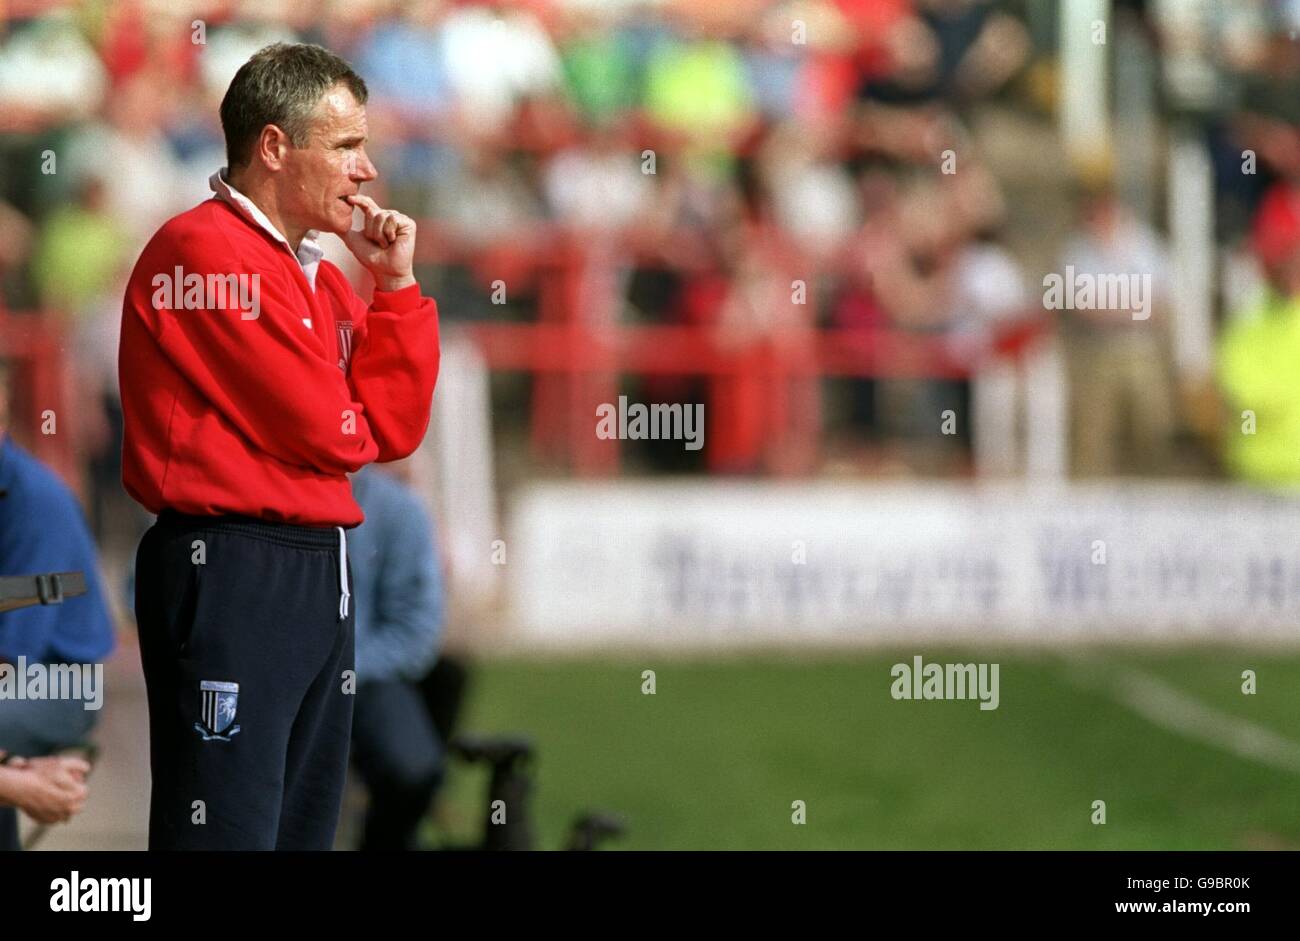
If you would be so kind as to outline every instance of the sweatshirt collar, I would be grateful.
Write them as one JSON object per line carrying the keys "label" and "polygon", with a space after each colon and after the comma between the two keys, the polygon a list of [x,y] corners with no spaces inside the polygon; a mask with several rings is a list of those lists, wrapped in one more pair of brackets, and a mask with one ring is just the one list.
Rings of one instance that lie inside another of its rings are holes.
{"label": "sweatshirt collar", "polygon": [[262,210],[247,197],[230,185],[226,178],[228,168],[222,167],[209,178],[209,186],[216,196],[229,204],[248,220],[265,231],[294,254],[314,292],[317,271],[324,252],[317,240],[319,230],[309,230],[300,243],[298,250],[294,253],[286,238],[276,229]]}

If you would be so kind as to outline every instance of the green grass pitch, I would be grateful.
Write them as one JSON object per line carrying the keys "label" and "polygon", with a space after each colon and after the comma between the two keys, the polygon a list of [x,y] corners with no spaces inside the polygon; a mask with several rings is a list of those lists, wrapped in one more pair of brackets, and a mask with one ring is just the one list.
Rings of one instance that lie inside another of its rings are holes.
{"label": "green grass pitch", "polygon": [[[1105,686],[1108,679],[1131,669],[1158,678],[1215,710],[1300,743],[1300,655],[1221,649],[1163,652],[1108,649],[1081,655],[914,648],[801,658],[770,655],[739,659],[514,659],[478,661],[463,724],[465,731],[529,733],[539,747],[533,808],[539,848],[560,848],[573,818],[586,809],[609,809],[625,816],[629,832],[610,849],[1300,849],[1300,772],[1273,767],[1151,722],[1118,702]],[[1000,708],[981,712],[976,701],[894,701],[890,695],[890,667],[920,652],[927,662],[999,662]],[[430,840],[472,838],[479,828],[486,773],[455,761]],[[1240,674],[1255,669],[1259,691],[1244,696]],[[656,672],[656,694],[641,693],[644,669]],[[1106,824],[1091,822],[1094,800],[1106,801]],[[806,805],[806,824],[792,823],[792,802]]]}

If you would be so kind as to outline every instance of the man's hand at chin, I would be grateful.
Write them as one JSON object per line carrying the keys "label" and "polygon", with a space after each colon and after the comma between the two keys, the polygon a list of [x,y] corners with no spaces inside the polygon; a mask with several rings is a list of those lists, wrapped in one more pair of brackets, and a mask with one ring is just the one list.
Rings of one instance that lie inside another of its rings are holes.
{"label": "man's hand at chin", "polygon": [[370,197],[358,194],[347,198],[350,204],[362,210],[364,217],[363,227],[345,232],[343,239],[346,246],[375,279],[377,289],[383,291],[396,291],[416,283],[413,273],[413,256],[417,224],[412,219],[393,210],[382,209]]}

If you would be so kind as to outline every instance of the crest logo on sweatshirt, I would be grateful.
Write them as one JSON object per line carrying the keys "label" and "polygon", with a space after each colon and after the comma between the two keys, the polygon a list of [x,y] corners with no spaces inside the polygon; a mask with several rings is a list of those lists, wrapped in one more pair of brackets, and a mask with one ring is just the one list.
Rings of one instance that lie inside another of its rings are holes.
{"label": "crest logo on sweatshirt", "polygon": [[349,320],[345,321],[339,320],[336,324],[340,357],[338,361],[338,366],[346,375],[349,369],[352,352],[353,322]]}

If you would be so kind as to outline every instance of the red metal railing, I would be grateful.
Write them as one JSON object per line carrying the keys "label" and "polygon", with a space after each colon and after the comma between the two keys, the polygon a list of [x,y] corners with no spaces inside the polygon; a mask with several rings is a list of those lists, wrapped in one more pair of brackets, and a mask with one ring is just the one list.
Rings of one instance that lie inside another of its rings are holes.
{"label": "red metal railing", "polygon": [[[596,254],[578,240],[561,236],[537,240],[533,248],[495,246],[487,252],[508,251],[537,286],[537,321],[464,324],[492,371],[529,372],[535,381],[529,432],[534,455],[559,460],[584,476],[616,474],[620,465],[620,442],[596,437],[597,406],[617,402],[620,376],[700,376],[708,383],[705,447],[706,465],[715,472],[755,465],[777,475],[792,476],[815,471],[821,440],[822,377],[961,379],[969,375],[969,365],[953,356],[942,334],[894,329],[820,329],[785,326],[740,338],[722,325],[621,324],[616,318],[620,303],[605,272],[592,269],[616,258],[604,247]],[[0,312],[0,357],[15,366],[11,422],[19,440],[59,473],[79,495],[82,491],[70,404],[72,395],[63,334],[54,316]],[[436,234],[436,226],[421,224],[422,262],[481,261],[485,251],[460,248]],[[1044,330],[1043,318],[1030,316],[1001,328],[996,340],[996,354],[1015,358]],[[56,415],[58,434],[42,434],[42,421],[47,409]],[[455,312],[443,310],[449,329]],[[804,310],[817,309],[810,294]]]}
{"label": "red metal railing", "polygon": [[[80,497],[83,487],[77,463],[74,430],[75,417],[67,406],[71,399],[63,332],[54,318],[39,314],[26,313],[18,314],[0,310],[0,360],[6,362],[13,373],[10,390],[10,432],[39,459],[54,469]],[[48,433],[47,415],[53,418],[53,433]]]}
{"label": "red metal railing", "polygon": [[[887,328],[856,329],[783,326],[740,339],[724,325],[631,324],[616,321],[621,299],[591,286],[614,284],[607,272],[592,272],[593,264],[625,264],[637,255],[634,247],[621,254],[603,244],[596,252],[578,239],[559,234],[544,240],[527,267],[538,288],[537,321],[529,323],[474,323],[463,327],[477,345],[491,370],[528,372],[534,379],[530,433],[533,454],[559,460],[583,476],[616,474],[620,464],[620,442],[596,437],[597,406],[617,401],[619,376],[702,376],[708,384],[711,411],[706,417],[706,465],[715,472],[754,465],[783,477],[815,471],[821,440],[822,377],[968,379],[971,367],[954,356],[943,334]],[[1017,358],[1044,330],[1045,321],[1032,313],[998,329],[994,345],[995,355]],[[474,253],[461,254],[448,239],[434,237],[422,255],[425,262],[467,261],[472,264]],[[802,311],[816,310],[810,287]],[[796,271],[801,260],[792,255],[786,259]],[[443,312],[449,323],[455,312]]]}

